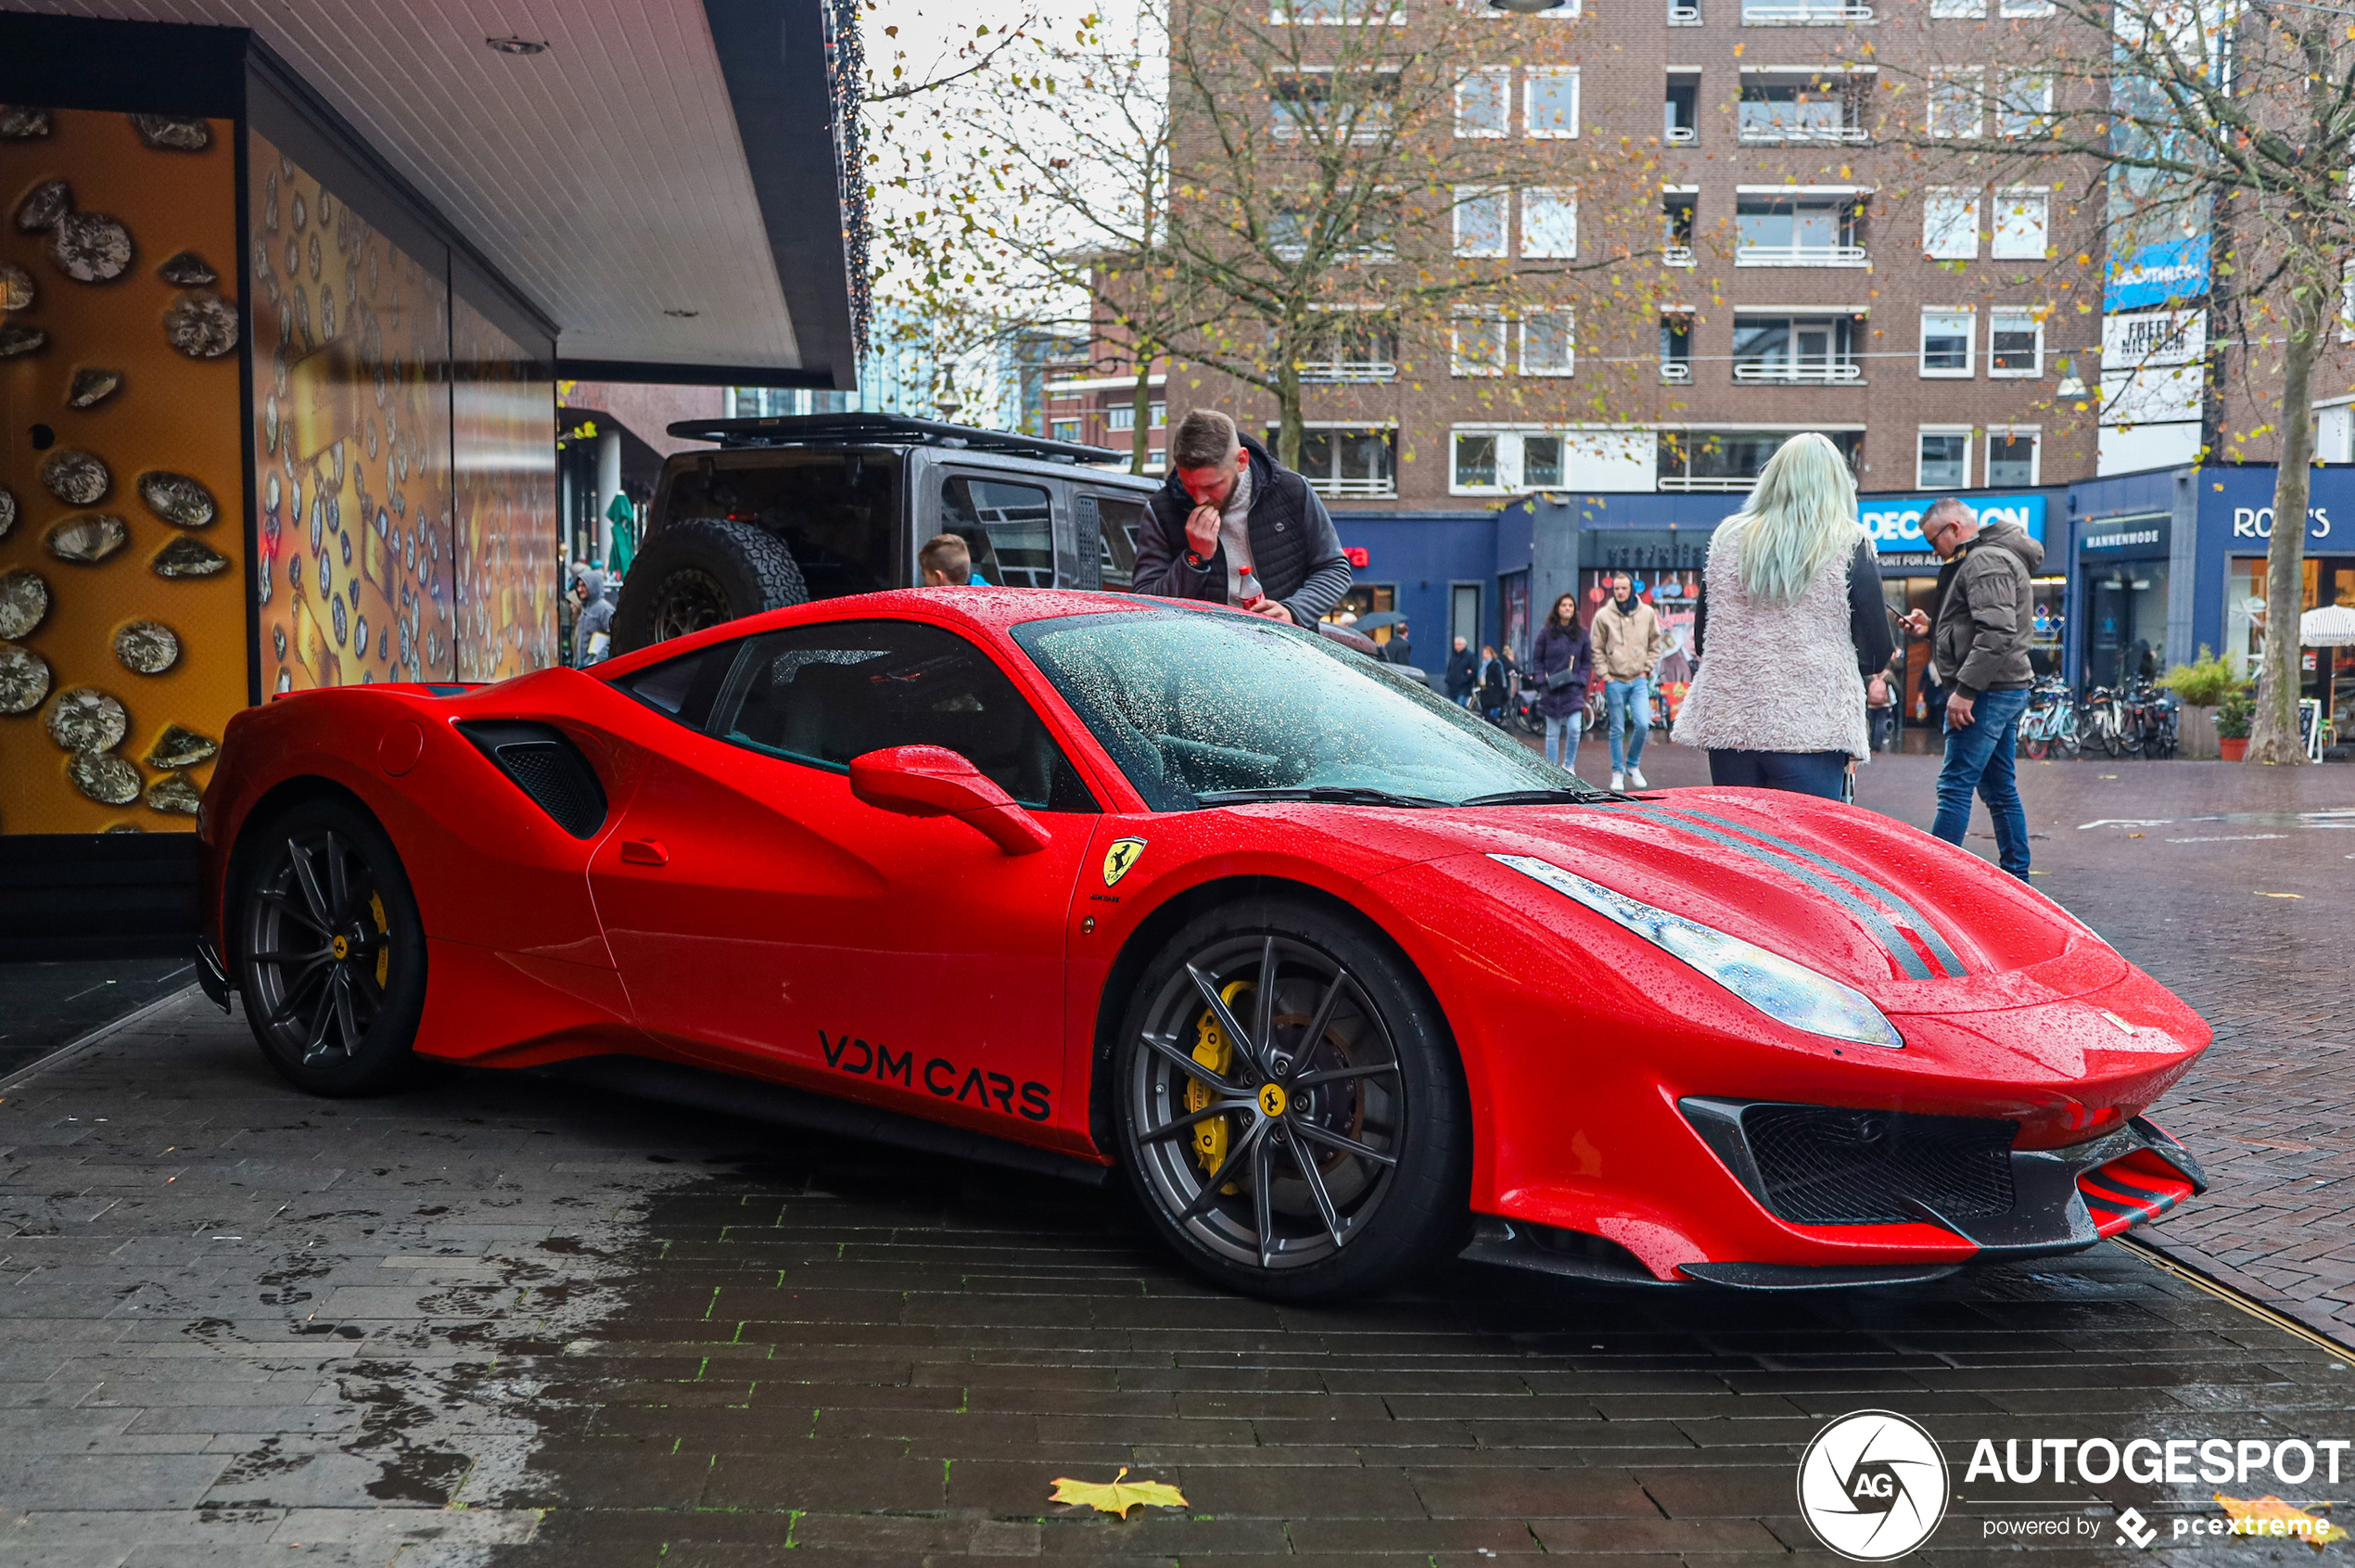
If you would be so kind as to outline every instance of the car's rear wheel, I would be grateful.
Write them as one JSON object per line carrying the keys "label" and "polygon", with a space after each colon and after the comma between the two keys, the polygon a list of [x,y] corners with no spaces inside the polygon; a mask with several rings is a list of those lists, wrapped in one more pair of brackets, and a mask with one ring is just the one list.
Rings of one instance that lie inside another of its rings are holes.
{"label": "car's rear wheel", "polygon": [[301,804],[251,832],[241,853],[236,927],[242,993],[248,1020],[265,1056],[290,1082],[311,1093],[337,1096],[379,1092],[414,1080],[424,1066],[413,1050],[426,996],[425,936],[413,892],[388,838],[365,812],[337,800],[321,799]]}
{"label": "car's rear wheel", "polygon": [[610,630],[616,653],[623,653],[763,611],[805,603],[808,594],[800,568],[783,543],[757,526],[723,518],[680,518],[654,532],[627,574]]}
{"label": "car's rear wheel", "polygon": [[1153,1226],[1188,1265],[1228,1288],[1279,1299],[1307,1300],[1365,1292],[1431,1262],[1461,1238],[1471,1141],[1459,1066],[1440,1013],[1418,979],[1387,945],[1352,920],[1306,902],[1281,899],[1226,906],[1198,918],[1174,936],[1142,975],[1124,1023],[1115,1064],[1122,1162]]}

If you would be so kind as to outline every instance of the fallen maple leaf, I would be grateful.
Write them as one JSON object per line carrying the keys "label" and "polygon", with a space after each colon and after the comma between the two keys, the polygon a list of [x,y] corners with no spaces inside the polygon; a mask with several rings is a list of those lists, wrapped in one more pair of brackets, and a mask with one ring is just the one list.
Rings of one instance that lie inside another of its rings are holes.
{"label": "fallen maple leaf", "polygon": [[2319,1552],[2326,1542],[2349,1538],[2347,1531],[2311,1513],[2291,1506],[2273,1495],[2252,1500],[2237,1499],[2217,1493],[2214,1499],[2234,1522],[2235,1533],[2247,1537],[2270,1536],[2301,1539]]}
{"label": "fallen maple leaf", "polygon": [[1172,1485],[1157,1482],[1125,1483],[1129,1469],[1124,1466],[1110,1483],[1085,1482],[1070,1478],[1055,1478],[1050,1501],[1089,1506],[1125,1519],[1129,1510],[1141,1505],[1171,1507],[1187,1507],[1187,1501]]}

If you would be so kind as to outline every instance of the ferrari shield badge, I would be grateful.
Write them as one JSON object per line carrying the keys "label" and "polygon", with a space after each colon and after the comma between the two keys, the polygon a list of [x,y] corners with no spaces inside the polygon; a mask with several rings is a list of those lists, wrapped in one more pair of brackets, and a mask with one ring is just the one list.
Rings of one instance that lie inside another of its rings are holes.
{"label": "ferrari shield badge", "polygon": [[1102,865],[1102,879],[1107,887],[1117,885],[1140,858],[1146,847],[1144,838],[1124,837],[1114,841],[1109,848]]}

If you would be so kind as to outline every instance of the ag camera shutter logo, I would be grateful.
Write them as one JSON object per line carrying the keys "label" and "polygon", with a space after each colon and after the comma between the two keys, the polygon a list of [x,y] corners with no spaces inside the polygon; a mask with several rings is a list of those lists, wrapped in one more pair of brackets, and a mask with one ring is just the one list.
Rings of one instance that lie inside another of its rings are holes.
{"label": "ag camera shutter logo", "polygon": [[1822,1543],[1840,1556],[1856,1562],[1879,1562],[1903,1556],[1928,1540],[1941,1520],[1950,1498],[1948,1469],[1935,1441],[1920,1424],[1894,1412],[1866,1409],[1838,1418],[1818,1433],[1802,1456],[1798,1475],[1798,1498],[1802,1514]]}

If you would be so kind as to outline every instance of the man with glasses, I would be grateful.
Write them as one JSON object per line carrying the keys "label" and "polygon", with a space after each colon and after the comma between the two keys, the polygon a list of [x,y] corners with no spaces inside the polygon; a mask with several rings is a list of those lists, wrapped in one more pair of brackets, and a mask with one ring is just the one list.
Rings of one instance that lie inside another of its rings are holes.
{"label": "man with glasses", "polygon": [[2028,652],[2033,633],[2032,578],[2043,559],[2043,548],[2017,525],[2003,521],[1983,529],[1971,509],[1956,498],[1934,502],[1921,519],[1924,537],[1943,563],[1935,590],[1935,618],[1916,608],[1904,620],[1913,635],[1932,637],[1931,668],[1949,694],[1945,718],[1946,744],[1933,835],[1959,846],[1965,840],[1974,794],[1989,806],[2002,869],[2025,880],[2030,873],[2029,834],[2015,770],[2018,725],[2026,709],[2033,677]]}

